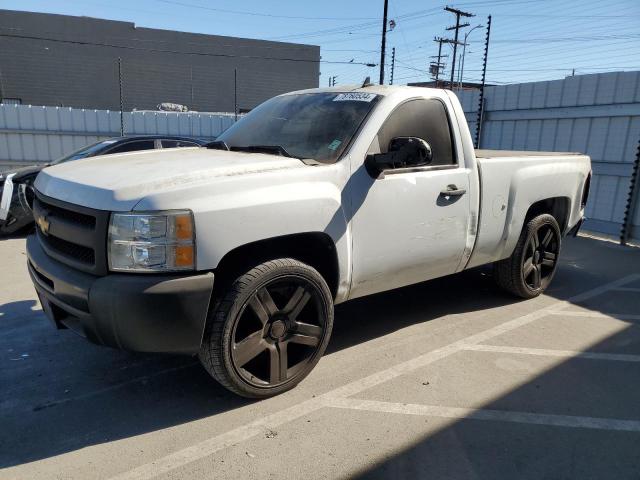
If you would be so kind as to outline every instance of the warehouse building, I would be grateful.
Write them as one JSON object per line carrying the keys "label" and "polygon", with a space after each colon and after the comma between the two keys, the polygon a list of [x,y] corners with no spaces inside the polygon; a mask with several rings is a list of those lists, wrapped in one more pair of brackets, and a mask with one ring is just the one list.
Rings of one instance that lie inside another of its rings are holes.
{"label": "warehouse building", "polygon": [[122,101],[124,110],[156,109],[158,104],[168,102],[189,106],[190,110],[232,112],[237,104],[239,111],[246,111],[274,95],[293,90],[317,87],[319,80],[320,47],[316,46],[208,35],[137,27],[134,23],[72,16],[0,10],[0,98],[7,103],[119,110]]}

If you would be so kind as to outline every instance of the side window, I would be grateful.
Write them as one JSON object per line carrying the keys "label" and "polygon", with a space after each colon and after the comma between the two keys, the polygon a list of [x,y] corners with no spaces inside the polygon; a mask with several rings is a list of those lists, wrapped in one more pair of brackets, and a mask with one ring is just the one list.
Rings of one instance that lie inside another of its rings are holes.
{"label": "side window", "polygon": [[181,140],[165,140],[163,139],[161,143],[162,143],[162,148],[166,148],[187,147],[194,147],[199,145],[197,144],[192,142]]}
{"label": "side window", "polygon": [[431,99],[415,99],[402,104],[394,110],[378,132],[378,141],[381,153],[386,153],[391,140],[396,137],[405,137],[409,136],[421,138],[431,145],[433,156],[432,165],[452,165],[456,163],[453,153],[452,137],[447,116],[444,105],[440,101]]}
{"label": "side window", "polygon": [[110,154],[129,152],[154,149],[154,140],[142,140],[140,141],[131,141],[115,147],[107,152],[105,153]]}
{"label": "side window", "polygon": [[161,140],[162,148],[174,148],[178,147],[178,141],[174,140]]}

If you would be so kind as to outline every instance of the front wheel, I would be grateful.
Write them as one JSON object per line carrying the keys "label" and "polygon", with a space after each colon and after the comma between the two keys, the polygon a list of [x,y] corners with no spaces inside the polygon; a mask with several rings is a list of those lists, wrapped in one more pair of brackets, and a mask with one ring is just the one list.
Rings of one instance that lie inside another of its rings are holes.
{"label": "front wheel", "polygon": [[511,256],[494,264],[494,277],[498,286],[507,291],[523,298],[533,298],[543,293],[550,283],[557,269],[561,243],[561,233],[557,221],[552,215],[542,214],[528,221],[522,231],[518,242]]}
{"label": "front wheel", "polygon": [[266,398],[291,389],[310,373],[326,349],[333,325],[333,300],[325,280],[315,269],[294,259],[284,258],[262,263],[237,278],[210,313],[207,327],[199,356],[201,363],[214,378],[225,387],[235,393],[248,398]]}

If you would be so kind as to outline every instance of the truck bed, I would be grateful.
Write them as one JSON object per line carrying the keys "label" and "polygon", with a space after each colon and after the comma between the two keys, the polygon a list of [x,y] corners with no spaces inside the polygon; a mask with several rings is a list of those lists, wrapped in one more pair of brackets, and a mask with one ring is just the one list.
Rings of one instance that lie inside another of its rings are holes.
{"label": "truck bed", "polygon": [[579,221],[581,214],[581,197],[584,183],[590,171],[590,161],[588,156],[577,153],[493,150],[476,150],[477,162],[480,175],[480,187],[482,203],[475,247],[468,267],[473,267],[505,258],[510,255],[518,239],[529,207],[542,199],[555,198],[567,199],[568,215],[566,224],[561,226],[564,233]]}

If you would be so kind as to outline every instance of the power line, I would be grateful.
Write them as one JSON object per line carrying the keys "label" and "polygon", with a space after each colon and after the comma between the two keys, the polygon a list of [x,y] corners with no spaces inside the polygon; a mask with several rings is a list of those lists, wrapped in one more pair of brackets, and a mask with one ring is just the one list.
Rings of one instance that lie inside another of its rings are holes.
{"label": "power line", "polygon": [[[377,28],[379,24],[377,20],[373,22],[369,22],[332,28],[286,35],[270,38],[273,40],[279,40],[301,38],[305,38],[338,34],[369,29]],[[396,20],[414,21],[434,14],[432,12],[440,9],[440,7],[435,8],[410,12],[397,16]]]}
{"label": "power line", "polygon": [[265,17],[291,19],[318,20],[340,20],[344,21],[349,20],[372,20],[372,17],[318,17],[300,16],[280,15],[264,13],[260,13],[247,11],[240,11],[209,7],[205,6],[172,0],[155,0],[163,3],[176,5],[205,10],[238,15],[243,15]]}
{"label": "power line", "polygon": [[[509,42],[502,42],[498,51],[504,53],[500,54],[493,58],[503,57],[505,52],[509,52],[511,50],[518,50],[513,56],[520,56],[524,53],[522,52],[523,44],[521,43],[515,43],[512,45],[505,45]],[[407,56],[412,53],[419,50],[424,47],[418,46],[417,48],[411,49],[404,52],[404,56]],[[501,23],[502,30],[496,33],[506,36],[504,25]],[[523,28],[526,32],[526,25],[519,25],[519,33],[522,34]],[[585,27],[583,24],[576,32],[584,33]],[[573,33],[573,30],[567,30],[565,26],[563,26],[564,33]],[[535,26],[536,34],[540,34],[540,26]],[[538,47],[535,47],[537,52],[544,51]],[[555,51],[558,47],[552,46],[554,47],[548,47]],[[589,31],[593,33],[594,28],[590,27]],[[553,37],[546,37],[545,40],[553,39]],[[610,31],[611,27],[606,27],[606,31]],[[575,49],[575,46],[571,46],[570,49]],[[536,37],[533,33],[531,37],[536,38]],[[634,32],[638,30],[635,27]],[[621,42],[623,39],[619,39]],[[509,29],[506,30],[508,33]],[[534,48],[532,44],[532,48]]]}
{"label": "power line", "polygon": [[502,18],[505,17],[535,18],[552,18],[556,19],[560,18],[581,19],[614,19],[629,18],[629,16],[621,15],[556,15],[534,14],[499,14],[493,16]]}
{"label": "power line", "polygon": [[590,36],[563,37],[539,38],[508,39],[498,40],[494,40],[495,43],[532,43],[536,42],[545,43],[555,43],[571,41],[595,41],[617,39],[631,39],[640,38],[640,34],[624,34],[622,35],[612,35]]}

